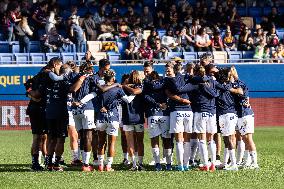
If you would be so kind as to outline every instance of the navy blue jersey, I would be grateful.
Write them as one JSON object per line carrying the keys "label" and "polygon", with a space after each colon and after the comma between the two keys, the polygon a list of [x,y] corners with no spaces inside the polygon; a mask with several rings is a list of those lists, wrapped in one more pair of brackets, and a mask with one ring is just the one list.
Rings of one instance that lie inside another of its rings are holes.
{"label": "navy blue jersey", "polygon": [[99,108],[105,107],[107,110],[107,112],[105,113],[99,111],[98,113],[97,120],[102,121],[110,122],[115,121],[119,121],[119,117],[118,108],[119,102],[123,96],[127,96],[126,95],[122,89],[118,87],[114,87],[107,91],[98,95],[99,103]]}
{"label": "navy blue jersey", "polygon": [[229,84],[221,84],[221,87],[223,87],[223,88],[219,88],[219,96],[217,98],[217,114],[220,115],[226,114],[229,113],[235,113],[236,115],[235,103],[234,99],[234,95],[228,90],[231,88],[232,88],[232,83],[227,83]]}
{"label": "navy blue jersey", "polygon": [[163,103],[167,103],[167,99],[168,99],[164,89],[164,85],[165,83],[164,79],[154,81],[150,81],[146,79],[144,81],[143,95],[144,95],[145,104],[144,109],[145,107],[145,115],[147,118],[151,116],[169,116],[169,112],[168,109],[164,110],[161,109],[159,105]]}
{"label": "navy blue jersey", "polygon": [[234,82],[233,85],[234,88],[242,88],[244,94],[242,95],[234,95],[235,105],[235,109],[236,107],[238,117],[240,118],[247,115],[252,115],[254,114],[253,110],[249,107],[245,106],[246,103],[248,98],[249,98],[249,92],[248,88],[244,82],[240,80],[238,80]]}
{"label": "navy blue jersey", "polygon": [[218,95],[218,92],[216,88],[216,83],[218,83],[211,78],[213,77],[204,76],[207,77],[207,82],[203,83],[200,83],[197,90],[194,90],[193,97],[193,98],[195,102],[195,111],[198,112],[206,112],[214,114],[216,114],[216,108],[215,99]]}
{"label": "navy blue jersey", "polygon": [[67,108],[67,95],[69,91],[70,83],[65,80],[63,81],[52,81],[51,79],[47,79],[50,80],[47,82],[46,89],[47,93],[46,108],[46,118],[49,119],[55,119],[62,118],[68,115]]}
{"label": "navy blue jersey", "polygon": [[[130,103],[128,103],[122,102],[122,121],[124,125],[128,125],[143,124],[144,122],[144,98],[142,93],[140,94],[135,96],[134,100]],[[135,85],[134,88],[141,88],[141,90],[143,90],[143,86],[142,84],[140,85]],[[130,94],[126,91],[124,92],[128,95]]]}
{"label": "navy blue jersey", "polygon": [[[186,75],[178,74],[174,77],[170,78],[165,78],[165,88],[169,90],[169,92],[182,98],[190,100],[189,93],[191,91],[195,89],[192,84],[188,83],[186,83],[187,79],[185,76]],[[186,105],[181,103],[174,100],[169,99],[168,102],[169,109],[171,112],[176,111],[192,111],[192,109],[190,105]]]}
{"label": "navy blue jersey", "polygon": [[[104,78],[99,76],[98,72],[92,77],[94,77],[94,81],[95,81],[97,85],[104,85],[105,83]],[[92,101],[94,108],[94,109],[97,114],[100,110],[99,105],[100,107],[99,103],[100,99],[99,100],[99,96],[96,96]],[[100,91],[99,91],[98,87],[95,92],[98,93],[102,92]]]}
{"label": "navy blue jersey", "polygon": [[[73,96],[74,101],[80,102],[79,101],[81,100],[87,95],[93,92],[96,92],[97,90],[96,86],[96,82],[94,78],[95,77],[87,77],[83,82],[79,90],[74,93]],[[89,101],[80,107],[80,109],[85,110],[94,110],[94,106],[92,101],[91,100]]]}

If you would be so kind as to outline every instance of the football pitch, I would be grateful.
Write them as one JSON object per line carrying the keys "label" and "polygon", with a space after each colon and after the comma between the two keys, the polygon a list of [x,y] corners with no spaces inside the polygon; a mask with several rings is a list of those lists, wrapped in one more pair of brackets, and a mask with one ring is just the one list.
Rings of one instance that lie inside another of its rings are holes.
{"label": "football pitch", "polygon": [[[228,172],[220,170],[213,173],[209,172],[202,172],[195,170],[185,172],[169,171],[155,172],[152,166],[145,166],[147,171],[137,172],[131,172],[121,165],[122,159],[122,155],[120,146],[120,142],[118,139],[116,156],[114,159],[114,172],[81,172],[79,168],[65,168],[64,172],[30,172],[30,149],[32,136],[30,131],[0,131],[0,188],[72,188],[134,188],[166,188],[168,189],[175,188],[267,188],[271,189],[278,188],[284,188],[284,127],[274,127],[272,128],[256,128],[254,139],[257,147],[260,170],[241,170],[234,172]],[[150,141],[147,134],[145,134],[145,165],[152,160],[151,154]],[[70,162],[69,137],[66,141],[66,149],[64,153],[64,158],[67,163]]]}

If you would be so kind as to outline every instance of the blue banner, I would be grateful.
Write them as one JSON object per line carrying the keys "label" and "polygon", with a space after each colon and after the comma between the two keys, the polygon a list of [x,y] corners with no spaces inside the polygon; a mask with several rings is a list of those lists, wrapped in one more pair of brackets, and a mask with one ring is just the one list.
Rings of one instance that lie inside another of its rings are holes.
{"label": "blue banner", "polygon": [[[245,81],[251,91],[250,96],[256,98],[263,98],[284,97],[284,64],[239,64],[235,65],[238,71],[241,80]],[[6,66],[2,65],[0,68],[0,100],[28,100],[24,95],[25,93],[25,89],[23,84],[30,78],[37,74],[42,67],[36,66],[18,66],[20,65],[10,66],[12,65]],[[117,75],[116,77],[119,83],[120,82],[122,74],[129,73],[133,70],[143,70],[142,65],[130,65],[112,65],[112,69],[116,71]],[[162,74],[164,73],[164,65],[155,65],[155,70]],[[231,66],[228,64],[223,64],[221,65],[217,65],[222,67],[227,66]],[[95,68],[96,72],[98,69],[96,66]]]}

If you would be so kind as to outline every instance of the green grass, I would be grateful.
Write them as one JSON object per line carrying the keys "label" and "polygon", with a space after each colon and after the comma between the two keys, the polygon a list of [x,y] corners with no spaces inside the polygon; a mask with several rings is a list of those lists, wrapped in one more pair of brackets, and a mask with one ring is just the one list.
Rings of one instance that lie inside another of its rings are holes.
{"label": "green grass", "polygon": [[[242,170],[234,172],[217,171],[213,173],[201,172],[193,170],[188,172],[178,172],[174,171],[170,172],[155,172],[152,167],[148,166],[146,172],[131,172],[126,170],[123,166],[119,165],[122,159],[120,143],[117,144],[117,153],[114,168],[118,170],[114,172],[101,172],[82,173],[80,169],[68,168],[63,172],[47,172],[47,171],[36,173],[30,171],[30,153],[31,135],[29,131],[0,131],[0,188],[94,188],[169,188],[241,188],[267,188],[271,189],[278,188],[284,188],[284,127],[276,127],[272,128],[257,128],[254,138],[257,146],[260,169],[259,171],[251,170]],[[151,160],[151,151],[148,136],[145,136],[145,164]],[[70,152],[67,142],[64,156],[67,163],[70,162]]]}

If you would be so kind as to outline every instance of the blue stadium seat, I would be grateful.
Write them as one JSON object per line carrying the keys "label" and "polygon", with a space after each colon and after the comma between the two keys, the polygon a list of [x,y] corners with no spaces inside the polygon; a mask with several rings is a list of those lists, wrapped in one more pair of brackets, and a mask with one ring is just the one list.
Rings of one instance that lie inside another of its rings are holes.
{"label": "blue stadium seat", "polygon": [[118,41],[117,44],[120,54],[124,54],[124,52],[127,47],[128,43],[128,41]]}
{"label": "blue stadium seat", "polygon": [[166,30],[162,29],[158,29],[157,32],[160,38],[161,38],[166,34]]}
{"label": "blue stadium seat", "polygon": [[262,15],[262,8],[260,7],[250,7],[249,10],[249,16],[254,17],[258,17]]}
{"label": "blue stadium seat", "polygon": [[284,14],[284,7],[283,6],[281,7],[276,8],[278,9],[278,14],[280,15]]}
{"label": "blue stadium seat", "polygon": [[33,53],[37,53],[41,52],[41,50],[40,41],[30,41],[30,52]]}
{"label": "blue stadium seat", "polygon": [[116,61],[120,59],[120,53],[114,52],[107,52],[108,59],[112,62],[110,63],[119,63],[119,61]]}
{"label": "blue stadium seat", "polygon": [[239,15],[240,16],[246,16],[246,8],[244,7],[237,7],[237,12]]}
{"label": "blue stadium seat", "polygon": [[45,60],[46,61],[45,55],[46,57],[45,53],[30,53],[30,59],[32,64],[46,64]]}
{"label": "blue stadium seat", "polygon": [[253,19],[255,19],[254,23],[255,21],[255,24],[260,24],[262,20],[262,18],[260,17],[256,17]]}
{"label": "blue stadium seat", "polygon": [[76,52],[76,48],[75,44],[65,44],[67,45],[63,45],[64,52],[67,53]]}
{"label": "blue stadium seat", "polygon": [[15,57],[15,60],[17,64],[29,64],[30,62],[29,63],[30,57],[29,53],[14,53]]}
{"label": "blue stadium seat", "polygon": [[242,59],[242,52],[240,51],[228,51],[228,59],[229,57],[228,63],[238,63],[242,61],[239,59]]}
{"label": "blue stadium seat", "polygon": [[88,8],[86,7],[80,7],[79,9],[78,7],[77,15],[81,17],[84,17],[87,12],[88,12]]}
{"label": "blue stadium seat", "polygon": [[6,41],[0,41],[0,53],[9,53],[10,52],[9,43]]}
{"label": "blue stadium seat", "polygon": [[244,62],[251,62],[253,58],[254,55],[254,51],[242,51],[243,59],[250,59],[248,60],[244,60]]}
{"label": "blue stadium seat", "polygon": [[72,61],[76,61],[76,54],[74,53],[61,53],[61,55],[63,63],[66,63],[66,61],[71,60]]}
{"label": "blue stadium seat", "polygon": [[57,57],[61,58],[60,55],[60,53],[46,53],[46,59],[48,62],[51,58],[55,57]]}
{"label": "blue stadium seat", "polygon": [[120,14],[121,15],[125,15],[126,14],[128,10],[127,7],[118,7],[118,11]]}
{"label": "blue stadium seat", "polygon": [[14,56],[13,53],[0,53],[0,64],[12,64],[14,60]]}
{"label": "blue stadium seat", "polygon": [[199,58],[198,57],[198,56],[196,52],[183,52],[184,59],[187,61],[193,61]]}
{"label": "blue stadium seat", "polygon": [[76,53],[77,59],[76,63],[77,63],[78,66],[80,62],[85,55],[85,53]]}
{"label": "blue stadium seat", "polygon": [[277,33],[276,31],[277,34],[280,39],[284,39],[284,28],[280,28],[282,29],[277,29]]}
{"label": "blue stadium seat", "polygon": [[[197,52],[198,58],[201,58],[199,57],[205,53],[206,53],[208,52],[201,51],[199,52]],[[211,52],[211,54],[212,54],[212,53]]]}
{"label": "blue stadium seat", "polygon": [[263,15],[267,15],[266,16],[270,14],[271,12],[271,7],[263,7]]}
{"label": "blue stadium seat", "polygon": [[183,58],[182,53],[183,52],[168,52],[167,55],[166,59],[170,59],[174,57],[178,57]]}

